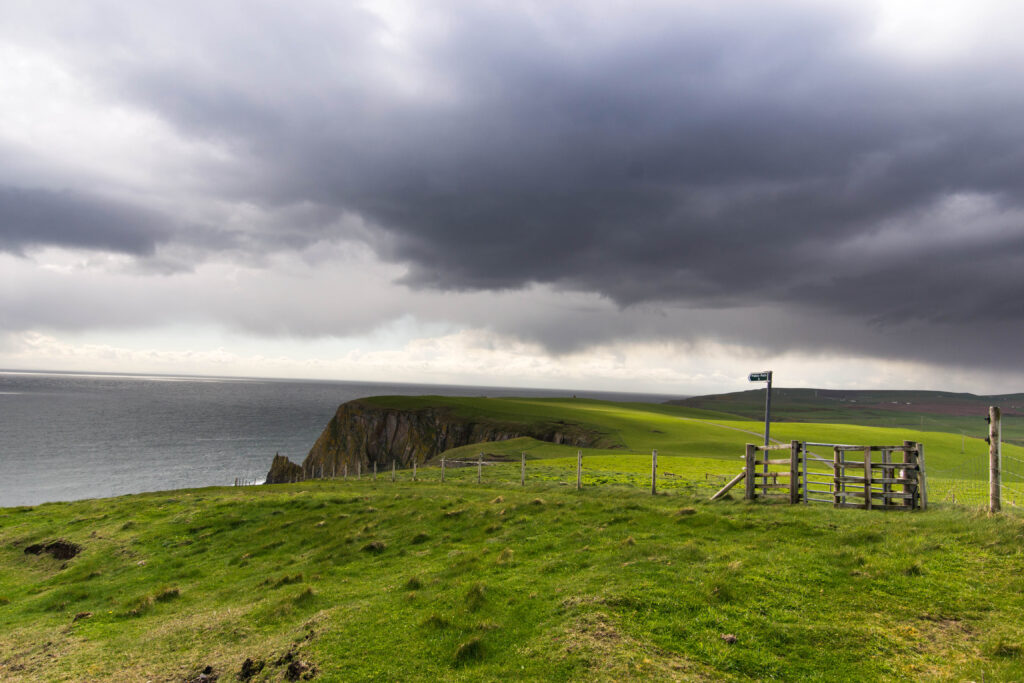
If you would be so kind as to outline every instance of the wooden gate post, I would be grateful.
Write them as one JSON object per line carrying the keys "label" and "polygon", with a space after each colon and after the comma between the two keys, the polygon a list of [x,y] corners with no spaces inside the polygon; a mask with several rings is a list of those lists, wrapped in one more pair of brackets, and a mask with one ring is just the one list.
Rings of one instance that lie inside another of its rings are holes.
{"label": "wooden gate post", "polygon": [[922,510],[927,510],[927,482],[925,468],[924,446],[920,442],[916,444],[918,456],[918,483],[920,495],[920,506]]}
{"label": "wooden gate post", "polygon": [[834,469],[833,490],[834,507],[839,507],[841,502],[841,498],[845,498],[840,495],[841,478],[843,475],[843,452],[839,446],[834,446],[834,460],[833,465]]}
{"label": "wooden gate post", "polygon": [[908,481],[904,485],[904,492],[911,495],[905,499],[905,504],[915,510],[918,506],[917,471],[916,442],[905,440],[903,444],[904,454],[904,462],[915,466],[908,472],[903,470],[900,477]]}
{"label": "wooden gate post", "polygon": [[800,466],[800,452],[801,446],[799,441],[795,440],[791,442],[790,465],[790,504],[796,504],[800,502]]}
{"label": "wooden gate post", "polygon": [[752,500],[756,498],[755,487],[755,465],[757,450],[757,446],[753,444],[746,444],[745,459],[745,500]]}
{"label": "wooden gate post", "polygon": [[656,482],[657,472],[657,451],[655,448],[652,452],[652,483],[651,494],[656,496],[657,490]]}
{"label": "wooden gate post", "polygon": [[990,492],[989,513],[995,513],[1001,511],[1001,412],[999,407],[992,405],[989,409],[989,438]]}
{"label": "wooden gate post", "polygon": [[864,479],[863,490],[865,502],[865,510],[872,510],[872,477],[871,448],[865,446],[864,453]]}
{"label": "wooden gate post", "polygon": [[582,482],[581,478],[582,476],[582,450],[578,450],[577,457],[577,475],[576,490],[579,491],[581,490]]}

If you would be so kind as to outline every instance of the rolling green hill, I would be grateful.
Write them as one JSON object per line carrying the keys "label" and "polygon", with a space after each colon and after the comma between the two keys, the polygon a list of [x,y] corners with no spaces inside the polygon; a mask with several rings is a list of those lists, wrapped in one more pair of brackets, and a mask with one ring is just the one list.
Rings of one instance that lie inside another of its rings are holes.
{"label": "rolling green hill", "polygon": [[[924,513],[889,513],[706,498],[723,477],[738,472],[744,442],[758,440],[759,422],[688,407],[554,399],[444,399],[441,403],[481,420],[569,422],[599,430],[615,448],[584,449],[584,488],[574,489],[576,449],[526,438],[463,447],[442,455],[451,465],[442,484],[437,466],[379,476],[267,486],[178,491],[0,510],[0,679],[7,680],[244,680],[539,680],[1024,680],[1024,563],[1020,551],[1024,521],[1015,508],[990,519],[973,506],[942,504],[961,479],[932,479],[934,504]],[[778,438],[883,444],[912,439],[925,442],[929,470],[968,473],[963,463],[985,455],[985,443],[956,435],[872,426],[784,423],[772,431]],[[72,558],[57,558],[44,547],[59,538],[81,550]],[[659,496],[649,495],[652,448],[659,449]],[[441,399],[374,398],[407,408],[435,404]],[[483,451],[491,461],[476,484],[476,468],[452,461],[472,461]],[[519,486],[519,456],[526,452],[528,481]],[[1007,445],[1007,454],[1024,459],[1024,450]]]}
{"label": "rolling green hill", "polygon": [[[773,388],[772,405],[772,421],[813,422],[882,426],[954,433],[983,438],[988,433],[985,418],[991,405],[1000,406],[1003,415],[1004,441],[1024,445],[1024,394],[981,396],[965,393],[926,391],[837,390],[789,388]],[[673,405],[717,411],[763,421],[765,404],[764,389],[694,397],[669,402]]]}

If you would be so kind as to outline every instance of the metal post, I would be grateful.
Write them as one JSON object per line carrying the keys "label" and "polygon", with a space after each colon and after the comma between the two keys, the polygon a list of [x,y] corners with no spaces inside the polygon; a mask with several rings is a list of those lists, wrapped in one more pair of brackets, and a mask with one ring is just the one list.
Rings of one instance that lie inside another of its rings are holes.
{"label": "metal post", "polygon": [[989,410],[989,433],[988,437],[990,464],[990,498],[989,513],[995,513],[1001,511],[1001,412],[999,407],[991,406]]}

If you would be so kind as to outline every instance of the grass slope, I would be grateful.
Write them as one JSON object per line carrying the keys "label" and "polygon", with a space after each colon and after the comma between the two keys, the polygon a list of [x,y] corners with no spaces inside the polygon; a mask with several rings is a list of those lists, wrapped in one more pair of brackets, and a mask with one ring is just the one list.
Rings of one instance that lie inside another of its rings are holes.
{"label": "grass slope", "polygon": [[[447,399],[447,407],[481,419],[585,423],[607,435],[618,448],[584,450],[584,490],[574,491],[576,449],[525,439],[466,447],[445,454],[446,459],[472,459],[482,451],[516,461],[486,466],[481,486],[474,467],[450,468],[442,485],[437,468],[421,468],[417,483],[404,471],[394,484],[383,471],[377,480],[315,481],[291,485],[177,491],[0,511],[0,680],[192,680],[207,666],[223,680],[233,680],[249,658],[255,682],[316,672],[316,680],[700,680],[823,679],[832,680],[1023,680],[1024,608],[1024,524],[1015,510],[990,519],[969,508],[938,505],[925,514],[899,514],[738,501],[705,502],[718,477],[738,473],[743,444],[757,439],[760,423],[686,407],[568,400]],[[923,440],[930,471],[964,473],[966,461],[984,460],[985,443],[970,439],[963,455],[960,436],[866,426],[785,423],[772,427],[778,439],[881,444]],[[24,553],[26,546],[59,538],[82,545],[83,553],[68,561]],[[660,496],[648,495],[651,448],[659,449]],[[423,407],[435,399],[381,398],[377,402]],[[519,453],[528,453],[528,486],[519,487]],[[943,478],[930,479],[935,500],[942,500]],[[1022,450],[1006,445],[1006,454],[1024,459]]]}
{"label": "grass slope", "polygon": [[[1020,552],[1024,523],[1013,513],[990,519],[962,508],[903,515],[732,501],[712,504],[678,495],[653,496],[617,487],[586,487],[582,492],[534,481],[527,487],[429,481],[392,483],[383,479],[260,487],[203,489],[5,510],[0,515],[0,678],[7,680],[188,680],[207,667],[231,681],[248,658],[265,666],[252,680],[281,680],[293,661],[315,667],[318,680],[758,680],[767,678],[849,680],[1019,680],[1024,677],[1024,561]],[[26,544],[59,536],[83,545],[84,552],[67,562],[23,553]]]}

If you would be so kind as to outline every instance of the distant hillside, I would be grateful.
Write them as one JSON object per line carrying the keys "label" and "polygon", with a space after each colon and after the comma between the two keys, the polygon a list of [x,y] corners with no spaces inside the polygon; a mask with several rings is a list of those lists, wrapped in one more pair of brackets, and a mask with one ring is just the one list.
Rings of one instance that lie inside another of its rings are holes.
{"label": "distant hillside", "polygon": [[[1000,406],[1004,417],[1004,440],[1020,444],[1024,442],[1024,394],[981,396],[968,393],[904,390],[844,390],[789,388],[772,388],[772,421],[817,422],[902,427],[963,434],[980,438],[988,432],[984,420],[990,405]],[[760,388],[741,392],[700,396],[670,401],[669,404],[725,412],[751,419],[764,419],[764,389]]]}

